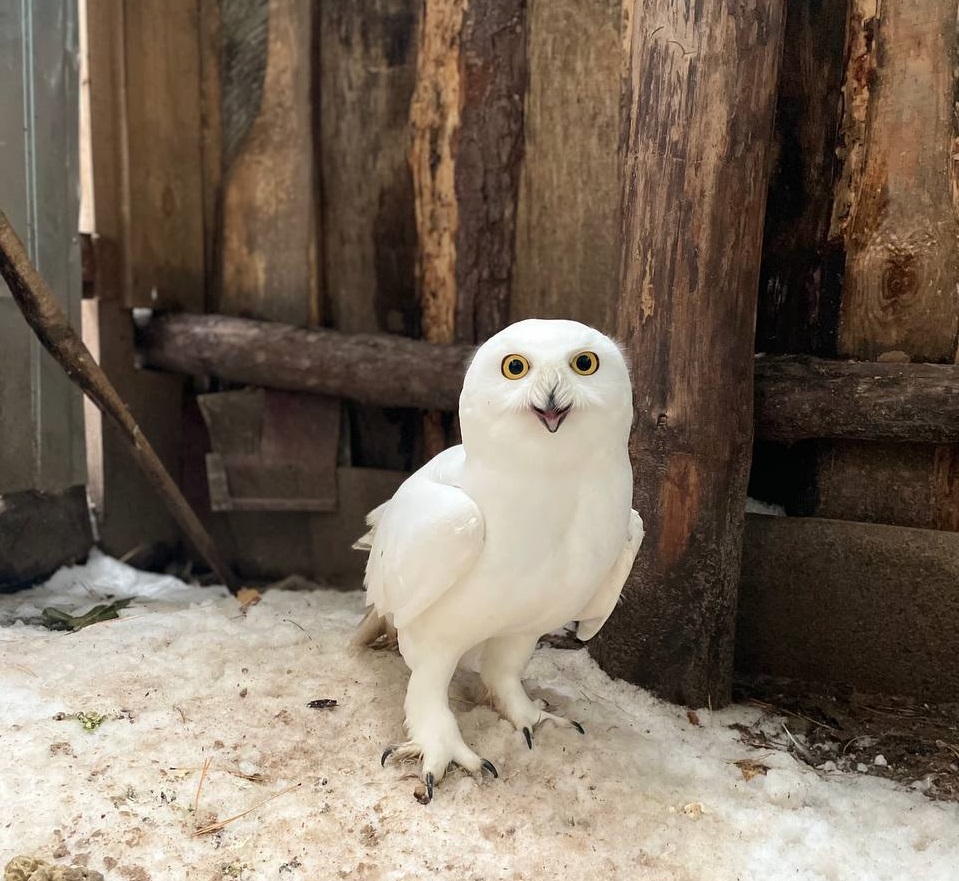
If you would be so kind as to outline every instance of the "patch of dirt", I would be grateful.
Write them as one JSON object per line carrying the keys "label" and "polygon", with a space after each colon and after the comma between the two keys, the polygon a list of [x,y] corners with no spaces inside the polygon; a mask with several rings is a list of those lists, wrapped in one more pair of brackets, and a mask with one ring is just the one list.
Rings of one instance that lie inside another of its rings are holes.
{"label": "patch of dirt", "polygon": [[863,694],[847,688],[766,677],[737,677],[734,688],[734,701],[756,707],[761,713],[753,726],[736,725],[743,742],[758,749],[788,750],[799,760],[824,772],[866,774],[885,778],[918,789],[931,799],[959,802],[959,703],[932,704],[905,697]]}

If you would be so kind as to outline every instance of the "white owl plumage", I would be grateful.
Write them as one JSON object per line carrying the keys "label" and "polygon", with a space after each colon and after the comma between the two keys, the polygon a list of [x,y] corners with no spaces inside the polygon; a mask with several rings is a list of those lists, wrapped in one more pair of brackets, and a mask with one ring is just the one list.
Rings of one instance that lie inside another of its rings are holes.
{"label": "white owl plumage", "polygon": [[532,730],[546,720],[583,730],[579,724],[540,709],[525,692],[520,678],[540,636],[572,620],[578,621],[577,636],[585,641],[597,633],[613,611],[643,538],[642,519],[631,509],[632,479],[627,443],[632,417],[632,392],[626,363],[617,345],[602,333],[572,320],[525,320],[509,326],[479,347],[466,373],[459,408],[462,444],[444,451],[407,479],[391,499],[369,514],[370,532],[356,545],[369,550],[365,581],[370,611],[358,637],[367,641],[385,628],[395,628],[399,649],[411,672],[405,703],[408,743],[387,749],[383,757],[421,758],[421,773],[430,797],[452,761],[474,774],[484,767],[495,776],[495,767],[466,746],[448,702],[448,687],[454,671],[467,653],[478,662],[480,675],[497,708],[532,745]]}

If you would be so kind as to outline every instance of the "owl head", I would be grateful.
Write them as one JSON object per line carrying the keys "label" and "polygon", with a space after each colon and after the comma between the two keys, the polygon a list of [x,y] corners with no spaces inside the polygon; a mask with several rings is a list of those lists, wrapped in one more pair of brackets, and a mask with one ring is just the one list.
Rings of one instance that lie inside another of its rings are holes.
{"label": "owl head", "polygon": [[618,346],[603,333],[575,321],[530,319],[514,323],[491,338],[478,349],[467,371],[459,405],[461,429],[467,455],[510,455],[513,461],[568,466],[591,456],[622,452],[627,441],[632,418],[632,390],[626,361]]}

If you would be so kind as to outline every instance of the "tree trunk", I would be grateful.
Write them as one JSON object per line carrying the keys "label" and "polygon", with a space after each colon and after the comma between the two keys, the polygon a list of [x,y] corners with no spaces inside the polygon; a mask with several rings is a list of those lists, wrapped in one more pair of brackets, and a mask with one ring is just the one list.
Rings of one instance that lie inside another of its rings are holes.
{"label": "tree trunk", "polygon": [[618,329],[633,363],[636,418],[630,444],[635,480],[634,504],[647,521],[647,536],[617,611],[592,648],[605,671],[647,687],[669,700],[695,706],[724,704],[730,697],[737,587],[752,432],[753,337],[770,145],[783,24],[783,3],[752,0],[733,5],[715,0],[685,6],[664,0],[653,0],[624,9],[627,57],[622,128],[624,155],[621,298]]}

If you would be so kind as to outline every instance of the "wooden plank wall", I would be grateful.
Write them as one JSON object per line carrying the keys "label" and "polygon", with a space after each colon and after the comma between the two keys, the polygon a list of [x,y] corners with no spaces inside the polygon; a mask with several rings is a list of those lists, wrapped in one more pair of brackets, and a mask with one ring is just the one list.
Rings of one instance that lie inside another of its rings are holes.
{"label": "wooden plank wall", "polygon": [[[941,1],[919,11],[905,5],[852,1],[833,4],[790,4],[777,124],[779,158],[769,197],[757,337],[757,350],[873,360],[953,363],[957,356],[959,222],[956,218],[954,136],[951,68],[955,40],[954,5]],[[954,446],[907,443],[887,444],[856,441],[816,441],[785,448],[775,444],[757,444],[752,489],[764,499],[784,503],[789,513],[954,531],[959,529],[959,450]]]}
{"label": "wooden plank wall", "polygon": [[[96,287],[85,307],[85,336],[98,345],[100,362],[172,474],[179,474],[182,379],[140,372],[135,369],[133,329],[129,309],[134,306],[204,311],[205,280],[201,150],[198,0],[86,0],[90,94],[91,197]],[[107,422],[91,432],[95,441],[100,434],[104,467],[94,494],[99,514],[101,541],[107,551],[141,562],[164,555],[179,542],[179,533],[163,506],[136,467],[116,429]]]}

